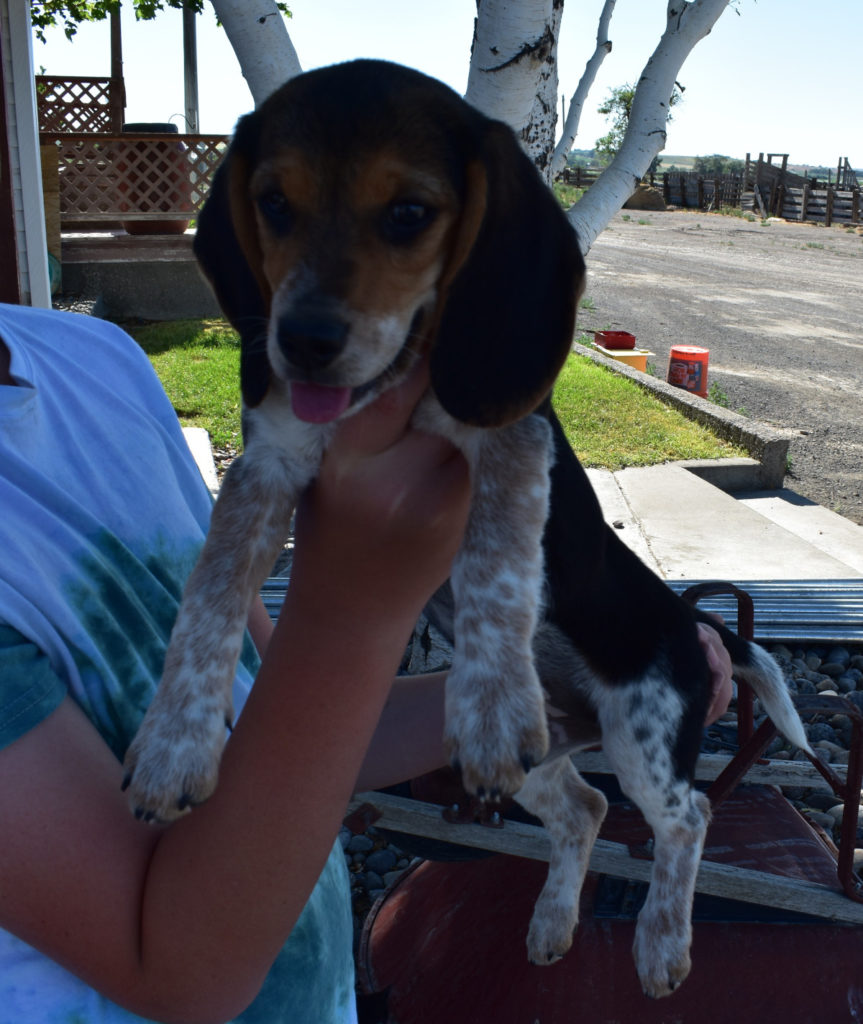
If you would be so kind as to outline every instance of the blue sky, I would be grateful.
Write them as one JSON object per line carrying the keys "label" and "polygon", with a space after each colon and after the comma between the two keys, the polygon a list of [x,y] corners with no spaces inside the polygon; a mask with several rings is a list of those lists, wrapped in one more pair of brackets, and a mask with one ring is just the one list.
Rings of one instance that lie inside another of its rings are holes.
{"label": "blue sky", "polygon": [[[697,45],[678,76],[686,91],[669,128],[667,153],[689,155],[719,153],[742,158],[748,152],[789,152],[792,163],[833,166],[846,155],[854,166],[863,167],[859,78],[859,43],[863,35],[863,0],[829,0],[813,7],[811,0],[740,0],[720,18],[712,33]],[[292,0],[288,28],[304,69],[362,56],[381,57],[413,66],[465,91],[475,2],[463,0]],[[129,2],[124,13],[124,63],[128,121],[173,120],[182,126],[183,94],[180,14],[169,10],[151,23],[135,22]],[[618,0],[610,32],[613,46],[590,97],[576,147],[589,148],[607,130],[604,119],[594,111],[611,87],[636,80],[664,29],[666,0]],[[208,133],[229,133],[239,116],[251,108],[251,99],[228,42],[209,9],[198,21],[199,79],[201,130]],[[59,30],[50,34],[46,45],[34,42],[34,62],[51,74],[106,75],[109,70],[108,25],[84,26],[70,44]],[[603,0],[567,0],[559,45],[561,91],[568,101],[595,46],[596,24]]]}

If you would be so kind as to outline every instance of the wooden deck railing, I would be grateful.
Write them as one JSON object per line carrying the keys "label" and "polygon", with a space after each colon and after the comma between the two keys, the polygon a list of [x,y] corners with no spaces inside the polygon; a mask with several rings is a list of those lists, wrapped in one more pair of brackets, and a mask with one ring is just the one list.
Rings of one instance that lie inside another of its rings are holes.
{"label": "wooden deck railing", "polygon": [[123,80],[108,77],[100,78],[73,76],[40,76],[36,76],[36,88],[39,128],[40,132],[121,132],[125,100]]}
{"label": "wooden deck railing", "polygon": [[196,135],[77,133],[42,133],[41,141],[57,147],[61,222],[65,228],[81,222],[138,221],[194,218],[207,196],[215,168],[228,141],[224,135]]}

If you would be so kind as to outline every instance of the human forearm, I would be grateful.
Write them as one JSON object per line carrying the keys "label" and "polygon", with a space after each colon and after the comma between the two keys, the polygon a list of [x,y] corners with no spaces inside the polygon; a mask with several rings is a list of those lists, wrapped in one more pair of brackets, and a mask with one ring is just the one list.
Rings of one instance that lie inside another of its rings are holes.
{"label": "human forearm", "polygon": [[355,786],[357,792],[385,787],[434,770],[446,764],[443,745],[445,672],[408,677],[399,677],[393,685],[373,735]]}
{"label": "human forearm", "polygon": [[215,1011],[236,1013],[256,993],[269,966],[302,909],[329,852],[411,626],[368,621],[349,644],[341,643],[340,618],[332,607],[328,625],[307,614],[293,617],[291,594],[252,693],[225,752],[218,789],[212,799],[166,831],[156,848],[147,878],[142,918],[142,963],[147,973],[158,963],[159,984],[168,1006],[192,1004],[205,992]]}
{"label": "human forearm", "polygon": [[145,1017],[172,1021],[225,1021],[254,999],[270,966],[305,905],[329,853],[413,624],[425,600],[447,577],[469,506],[469,483],[463,461],[442,441],[412,432],[407,423],[425,383],[421,373],[339,427],[315,485],[300,504],[292,581],[278,629],[271,639],[265,621],[254,632],[264,655],[261,671],[225,751],[219,784],[211,800],[169,827],[160,830],[135,821],[120,790],[122,769],[105,742],[71,698],[1,755],[0,818],[6,825],[0,856],[0,923],[116,1002]]}

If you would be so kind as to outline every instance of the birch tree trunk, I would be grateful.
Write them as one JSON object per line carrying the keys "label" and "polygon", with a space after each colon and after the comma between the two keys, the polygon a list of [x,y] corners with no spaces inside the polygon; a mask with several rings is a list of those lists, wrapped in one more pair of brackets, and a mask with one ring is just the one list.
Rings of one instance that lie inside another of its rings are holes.
{"label": "birch tree trunk", "polygon": [[683,63],[697,43],[708,34],[728,4],[727,0],[669,0],[667,11],[667,27],[639,80],[633,102],[628,129],[621,148],[597,181],[567,213],[577,231],[582,251],[586,253],[598,235],[631,195],[655,156],[664,148],[669,105],[675,82]]}
{"label": "birch tree trunk", "polygon": [[[466,99],[488,116],[507,122],[522,138],[526,149],[549,183],[562,167],[575,139],[579,117],[600,64],[612,47],[607,32],[616,0],[606,0],[599,20],[596,49],[574,94],[560,143],[553,148],[557,111],[557,41],[564,0],[477,0],[477,13]],[[669,103],[681,66],[699,40],[708,34],[728,4],[728,0],[668,0],[666,30],[638,82],[626,137],[617,155],[590,190],[568,211],[584,252],[631,195],[655,156],[664,148]],[[212,4],[227,32],[256,105],[281,84],[302,70],[284,22],[273,0],[212,0]]]}
{"label": "birch tree trunk", "polygon": [[558,44],[560,25],[563,13],[564,0],[553,0],[551,14],[548,24],[552,42],[547,54],[539,67],[536,93],[527,124],[522,133],[523,146],[548,184],[552,183],[554,175],[550,159],[554,150],[559,85],[558,74]]}
{"label": "birch tree trunk", "polygon": [[272,0],[211,0],[214,9],[227,34],[253,98],[256,107],[282,84],[302,71],[298,58],[281,14]]}
{"label": "birch tree trunk", "polygon": [[[527,129],[537,95],[537,85],[542,67],[556,52],[556,36],[552,30],[553,8],[563,4],[558,0],[479,0],[466,95],[466,100],[488,116],[506,122],[520,136]],[[553,107],[556,113],[556,95]]]}

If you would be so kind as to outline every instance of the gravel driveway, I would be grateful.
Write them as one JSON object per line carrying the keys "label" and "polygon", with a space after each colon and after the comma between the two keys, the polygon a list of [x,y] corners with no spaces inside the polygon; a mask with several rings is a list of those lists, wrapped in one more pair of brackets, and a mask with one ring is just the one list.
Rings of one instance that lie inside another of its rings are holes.
{"label": "gravel driveway", "polygon": [[693,344],[710,349],[709,382],[718,384],[731,409],[789,432],[792,442],[789,488],[863,525],[863,236],[854,229],[773,221],[763,224],[734,217],[683,211],[653,212],[623,211],[599,237],[588,256],[587,304],[578,317],[581,329],[625,329],[636,335],[638,345],[655,353],[656,372],[664,377],[671,344]]}

